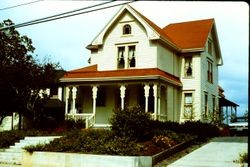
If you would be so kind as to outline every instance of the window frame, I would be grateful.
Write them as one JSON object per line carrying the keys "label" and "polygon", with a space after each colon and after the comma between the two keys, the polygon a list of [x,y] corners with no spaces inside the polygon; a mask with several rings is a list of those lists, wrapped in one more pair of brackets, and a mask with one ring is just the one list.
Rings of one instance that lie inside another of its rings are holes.
{"label": "window frame", "polygon": [[209,39],[208,42],[208,48],[207,52],[211,55],[213,54],[213,43],[211,39]]}
{"label": "window frame", "polygon": [[[183,93],[184,97],[183,95],[184,100],[183,107],[183,115],[185,119],[191,119],[192,115],[193,113],[194,115],[194,92],[191,92],[187,91],[189,92],[185,92]],[[188,94],[192,96],[190,97],[188,97],[192,99],[191,103],[186,103],[186,95],[188,95]]]}
{"label": "window frame", "polygon": [[132,29],[130,24],[125,24],[122,29],[122,35],[131,35],[132,33]]}
{"label": "window frame", "polygon": [[[184,57],[184,77],[190,78],[188,77],[193,77],[193,56],[186,56],[188,57]],[[191,73],[189,76],[187,72],[190,67],[191,69]],[[188,65],[185,64],[189,63],[188,64]],[[189,60],[191,61],[186,61]]]}
{"label": "window frame", "polygon": [[[128,68],[135,68],[136,66],[136,45],[129,45],[128,48]],[[134,66],[131,66],[131,63],[133,59],[134,61]],[[132,55],[133,54],[131,58],[130,55],[130,51],[132,51]],[[132,48],[134,49],[131,49]]]}
{"label": "window frame", "polygon": [[207,62],[207,81],[212,84],[213,84],[213,62],[212,61],[208,59]]}
{"label": "window frame", "polygon": [[[125,54],[125,46],[118,46],[117,49],[117,68],[120,69],[125,69],[125,56],[124,58]],[[121,62],[122,64],[123,65],[120,64]]]}
{"label": "window frame", "polygon": [[208,117],[208,93],[206,92],[204,92],[204,118],[207,119]]}

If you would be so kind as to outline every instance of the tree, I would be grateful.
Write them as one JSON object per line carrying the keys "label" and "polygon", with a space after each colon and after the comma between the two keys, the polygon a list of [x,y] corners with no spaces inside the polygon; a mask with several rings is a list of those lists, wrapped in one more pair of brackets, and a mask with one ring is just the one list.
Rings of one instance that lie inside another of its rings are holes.
{"label": "tree", "polygon": [[[32,44],[32,40],[25,36],[21,36],[17,30],[13,26],[11,28],[0,30],[0,94],[0,124],[5,117],[13,114],[11,113],[16,112],[23,116],[30,116],[34,115],[35,109],[35,105],[39,98],[38,94],[40,90],[52,86],[58,82],[58,71],[60,67],[58,63],[53,63],[49,62],[41,63],[32,56],[35,49]],[[4,20],[3,23],[0,23],[0,28],[7,26],[14,25],[14,23],[10,20]]]}

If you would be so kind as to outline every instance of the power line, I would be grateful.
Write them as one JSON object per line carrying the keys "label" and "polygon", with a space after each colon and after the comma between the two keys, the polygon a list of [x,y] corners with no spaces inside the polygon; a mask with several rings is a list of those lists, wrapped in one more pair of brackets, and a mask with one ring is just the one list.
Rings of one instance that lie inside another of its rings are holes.
{"label": "power line", "polygon": [[[86,11],[79,12],[79,11],[88,9],[99,6],[109,3],[114,2],[114,0],[107,2],[83,8],[67,12],[66,12],[59,14],[43,18],[30,21],[27,22],[14,25],[8,26],[1,28],[0,29],[1,30],[7,29],[13,27],[18,28],[32,25],[42,23],[51,21],[61,19],[78,15],[92,12],[101,10],[118,6],[130,3],[135,1],[126,2],[109,6],[107,6],[99,8]],[[79,13],[76,13],[77,12]],[[73,14],[70,14],[71,13]]]}
{"label": "power line", "polygon": [[35,3],[36,3],[44,0],[37,0],[29,2],[16,5],[2,8],[0,8],[0,11],[6,10],[18,7],[27,5]]}
{"label": "power line", "polygon": [[33,20],[28,22],[22,23],[20,24],[23,24],[31,22],[37,22],[45,20],[50,20],[48,19],[56,18],[60,16],[65,15],[76,12],[83,10],[89,9],[95,7],[96,7],[107,4],[115,1],[113,0],[106,2],[90,6],[78,9],[73,10],[66,12],[58,14],[57,14],[50,16],[38,19]]}

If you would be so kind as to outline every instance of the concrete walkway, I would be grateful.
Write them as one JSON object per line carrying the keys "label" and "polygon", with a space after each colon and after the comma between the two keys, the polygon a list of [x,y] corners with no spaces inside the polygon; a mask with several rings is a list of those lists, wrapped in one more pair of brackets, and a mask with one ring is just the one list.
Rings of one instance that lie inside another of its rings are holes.
{"label": "concrete walkway", "polygon": [[240,167],[240,164],[235,163],[232,161],[240,159],[239,158],[239,154],[241,153],[248,152],[248,137],[217,137],[219,138],[214,138],[212,141],[196,150],[181,158],[168,166],[169,167]]}

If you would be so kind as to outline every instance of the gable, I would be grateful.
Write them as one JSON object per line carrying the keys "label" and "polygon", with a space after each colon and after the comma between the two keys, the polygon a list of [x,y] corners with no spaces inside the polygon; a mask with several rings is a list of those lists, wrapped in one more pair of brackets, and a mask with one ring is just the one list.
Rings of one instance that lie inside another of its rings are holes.
{"label": "gable", "polygon": [[159,27],[149,20],[144,16],[134,9],[128,5],[126,5],[122,7],[118,12],[109,22],[102,30],[94,39],[91,43],[91,44],[86,47],[88,49],[94,48],[94,46],[103,45],[105,35],[113,28],[111,27],[119,21],[126,11],[128,13],[135,18],[135,20],[139,22],[145,30],[147,37],[149,40],[164,39],[166,43],[167,41],[173,47],[175,46],[164,36],[166,36]]}
{"label": "gable", "polygon": [[[105,35],[106,35],[111,31],[115,24],[125,16],[126,17],[124,21],[129,21],[132,17],[136,21],[142,26],[146,33],[148,40],[161,40],[167,46],[171,48],[180,53],[195,52],[200,52],[205,51],[206,43],[207,43],[209,34],[211,33],[214,39],[216,52],[216,55],[218,59],[218,65],[222,65],[222,59],[216,28],[214,19],[209,19],[192,21],[177,23],[170,24],[163,28],[158,27],[158,26],[132,7],[128,5],[124,5],[118,12],[90,44],[86,48],[90,50],[104,44]],[[130,14],[131,18],[128,17]]]}

